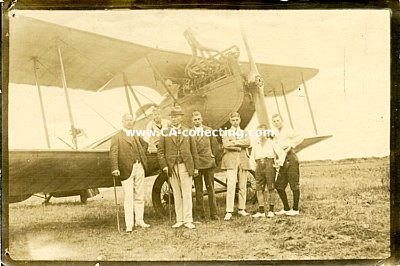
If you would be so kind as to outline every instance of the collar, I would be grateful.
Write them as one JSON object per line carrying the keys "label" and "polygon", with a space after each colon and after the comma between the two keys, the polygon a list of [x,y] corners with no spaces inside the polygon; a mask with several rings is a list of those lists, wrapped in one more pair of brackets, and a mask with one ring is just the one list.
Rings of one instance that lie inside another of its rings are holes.
{"label": "collar", "polygon": [[160,124],[157,124],[153,119],[152,124],[153,128],[156,127],[159,129],[163,128],[163,125],[161,121]]}
{"label": "collar", "polygon": [[181,129],[182,125],[180,124],[177,126],[173,126],[171,123],[171,128],[177,129]]}
{"label": "collar", "polygon": [[162,121],[159,122],[161,123],[156,123],[154,120],[152,121],[154,125],[161,127],[162,125]]}
{"label": "collar", "polygon": [[257,144],[262,145],[260,144],[265,144],[269,141],[268,137],[264,142],[260,142],[262,141],[258,138],[257,140]]}
{"label": "collar", "polygon": [[279,129],[275,127],[273,127],[274,131],[274,133],[278,132],[279,133],[285,130],[285,129],[286,128],[284,124],[281,129]]}

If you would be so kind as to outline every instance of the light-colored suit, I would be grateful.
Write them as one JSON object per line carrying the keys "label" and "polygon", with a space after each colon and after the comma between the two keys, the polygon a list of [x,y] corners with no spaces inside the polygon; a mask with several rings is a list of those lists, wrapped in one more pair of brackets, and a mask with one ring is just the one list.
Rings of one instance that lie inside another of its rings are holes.
{"label": "light-colored suit", "polygon": [[[239,129],[232,128],[225,131],[222,138],[224,150],[221,167],[221,169],[227,169],[227,184],[226,207],[226,212],[233,212],[236,186],[236,182],[238,181],[239,189],[239,193],[238,208],[244,210],[246,202],[246,191],[248,170],[251,170],[247,148],[250,147],[250,140],[248,136],[246,136],[247,132]],[[241,132],[235,136],[236,129]]]}

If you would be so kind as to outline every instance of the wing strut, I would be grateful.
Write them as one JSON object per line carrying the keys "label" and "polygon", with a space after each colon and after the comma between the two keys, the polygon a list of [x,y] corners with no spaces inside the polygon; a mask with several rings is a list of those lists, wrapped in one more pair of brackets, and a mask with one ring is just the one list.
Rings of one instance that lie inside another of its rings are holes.
{"label": "wing strut", "polygon": [[142,107],[142,105],[133,89],[129,83],[125,73],[123,73],[123,76],[125,88],[129,88],[129,90],[133,96],[135,100],[139,107],[139,110],[142,110],[142,112],[145,116],[146,118],[147,116],[147,115]]}
{"label": "wing strut", "polygon": [[177,100],[174,95],[170,90],[166,83],[165,83],[164,79],[161,74],[148,57],[149,56],[146,56],[146,60],[147,60],[150,66],[153,70],[155,74],[157,79],[159,79],[166,90],[167,92],[173,100],[175,106],[177,104]]}
{"label": "wing strut", "polygon": [[281,115],[280,109],[279,106],[277,99],[276,93],[275,92],[275,88],[273,88],[274,99],[275,99],[276,104],[279,115]]}
{"label": "wing strut", "polygon": [[46,141],[48,149],[52,148],[51,147],[47,125],[45,113],[44,106],[41,89],[38,79],[37,72],[38,67],[37,66],[37,57],[33,57],[33,66],[34,70],[35,78],[38,94],[39,95],[41,111],[43,123],[45,133]]}
{"label": "wing strut", "polygon": [[68,110],[69,118],[71,126],[71,132],[75,149],[78,149],[77,137],[77,133],[75,128],[74,121],[72,113],[70,101],[68,91],[63,61],[61,51],[58,40],[56,40],[57,44],[58,55],[60,63],[61,73],[62,83],[64,90],[67,106]]}
{"label": "wing strut", "polygon": [[128,90],[127,82],[126,84],[125,79],[125,75],[123,72],[124,85],[125,89],[125,93],[127,101],[130,114],[133,116],[133,111],[131,102]]}
{"label": "wing strut", "polygon": [[317,129],[316,124],[310,102],[309,97],[307,90],[306,84],[304,80],[303,74],[301,71],[301,76],[304,88],[305,94],[307,101],[308,106],[312,121],[314,129],[315,134],[318,135],[318,133]]}
{"label": "wing strut", "polygon": [[283,83],[281,82],[282,93],[284,97],[286,107],[290,123],[292,129],[294,128],[293,125],[292,118],[290,112],[288,103],[284,89]]}

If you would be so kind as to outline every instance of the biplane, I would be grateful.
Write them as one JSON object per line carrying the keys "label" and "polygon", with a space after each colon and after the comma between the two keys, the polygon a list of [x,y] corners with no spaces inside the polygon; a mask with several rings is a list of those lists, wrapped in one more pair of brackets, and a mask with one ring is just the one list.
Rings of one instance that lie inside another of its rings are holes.
{"label": "biplane", "polygon": [[[239,62],[240,51],[236,45],[221,51],[206,47],[198,42],[190,28],[183,33],[190,46],[193,54],[188,54],[157,49],[47,22],[19,15],[10,19],[10,83],[36,85],[40,99],[44,133],[48,145],[48,149],[24,150],[9,149],[9,202],[21,201],[36,193],[53,193],[114,186],[110,172],[109,149],[111,135],[85,148],[80,148],[77,138],[80,129],[76,127],[68,92],[72,89],[98,92],[120,88],[125,88],[127,111],[133,114],[133,104],[137,106],[135,129],[144,129],[151,119],[146,112],[148,105],[143,105],[139,100],[135,86],[145,86],[155,90],[165,97],[158,106],[167,114],[171,106],[180,105],[187,115],[196,110],[203,114],[205,124],[215,129],[227,127],[229,122],[229,114],[235,111],[241,114],[241,127],[246,127],[255,113],[261,122],[269,124],[267,108],[263,97],[284,96],[287,105],[286,95],[303,85],[305,90],[311,117],[313,117],[305,82],[318,74],[318,69],[255,63],[244,34],[245,44],[249,62]],[[73,142],[73,149],[67,150],[51,149],[46,122],[46,114],[42,99],[41,86],[55,86],[64,90]],[[148,154],[149,167],[145,176],[158,175],[153,187],[153,204],[159,211],[164,211],[167,178],[159,169],[156,154]],[[296,149],[300,150],[331,136],[318,136],[314,119],[315,136],[307,139]],[[183,123],[190,127],[192,118],[186,115]]]}

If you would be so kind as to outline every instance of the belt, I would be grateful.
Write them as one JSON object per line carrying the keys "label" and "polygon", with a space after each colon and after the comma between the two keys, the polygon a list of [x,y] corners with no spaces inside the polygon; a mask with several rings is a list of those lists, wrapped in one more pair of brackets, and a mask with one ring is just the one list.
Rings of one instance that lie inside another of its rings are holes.
{"label": "belt", "polygon": [[287,155],[292,154],[296,154],[294,150],[293,149],[289,149],[291,150],[287,153]]}
{"label": "belt", "polygon": [[266,162],[264,161],[275,160],[272,158],[262,158],[254,160],[258,163],[260,162],[261,163]]}

